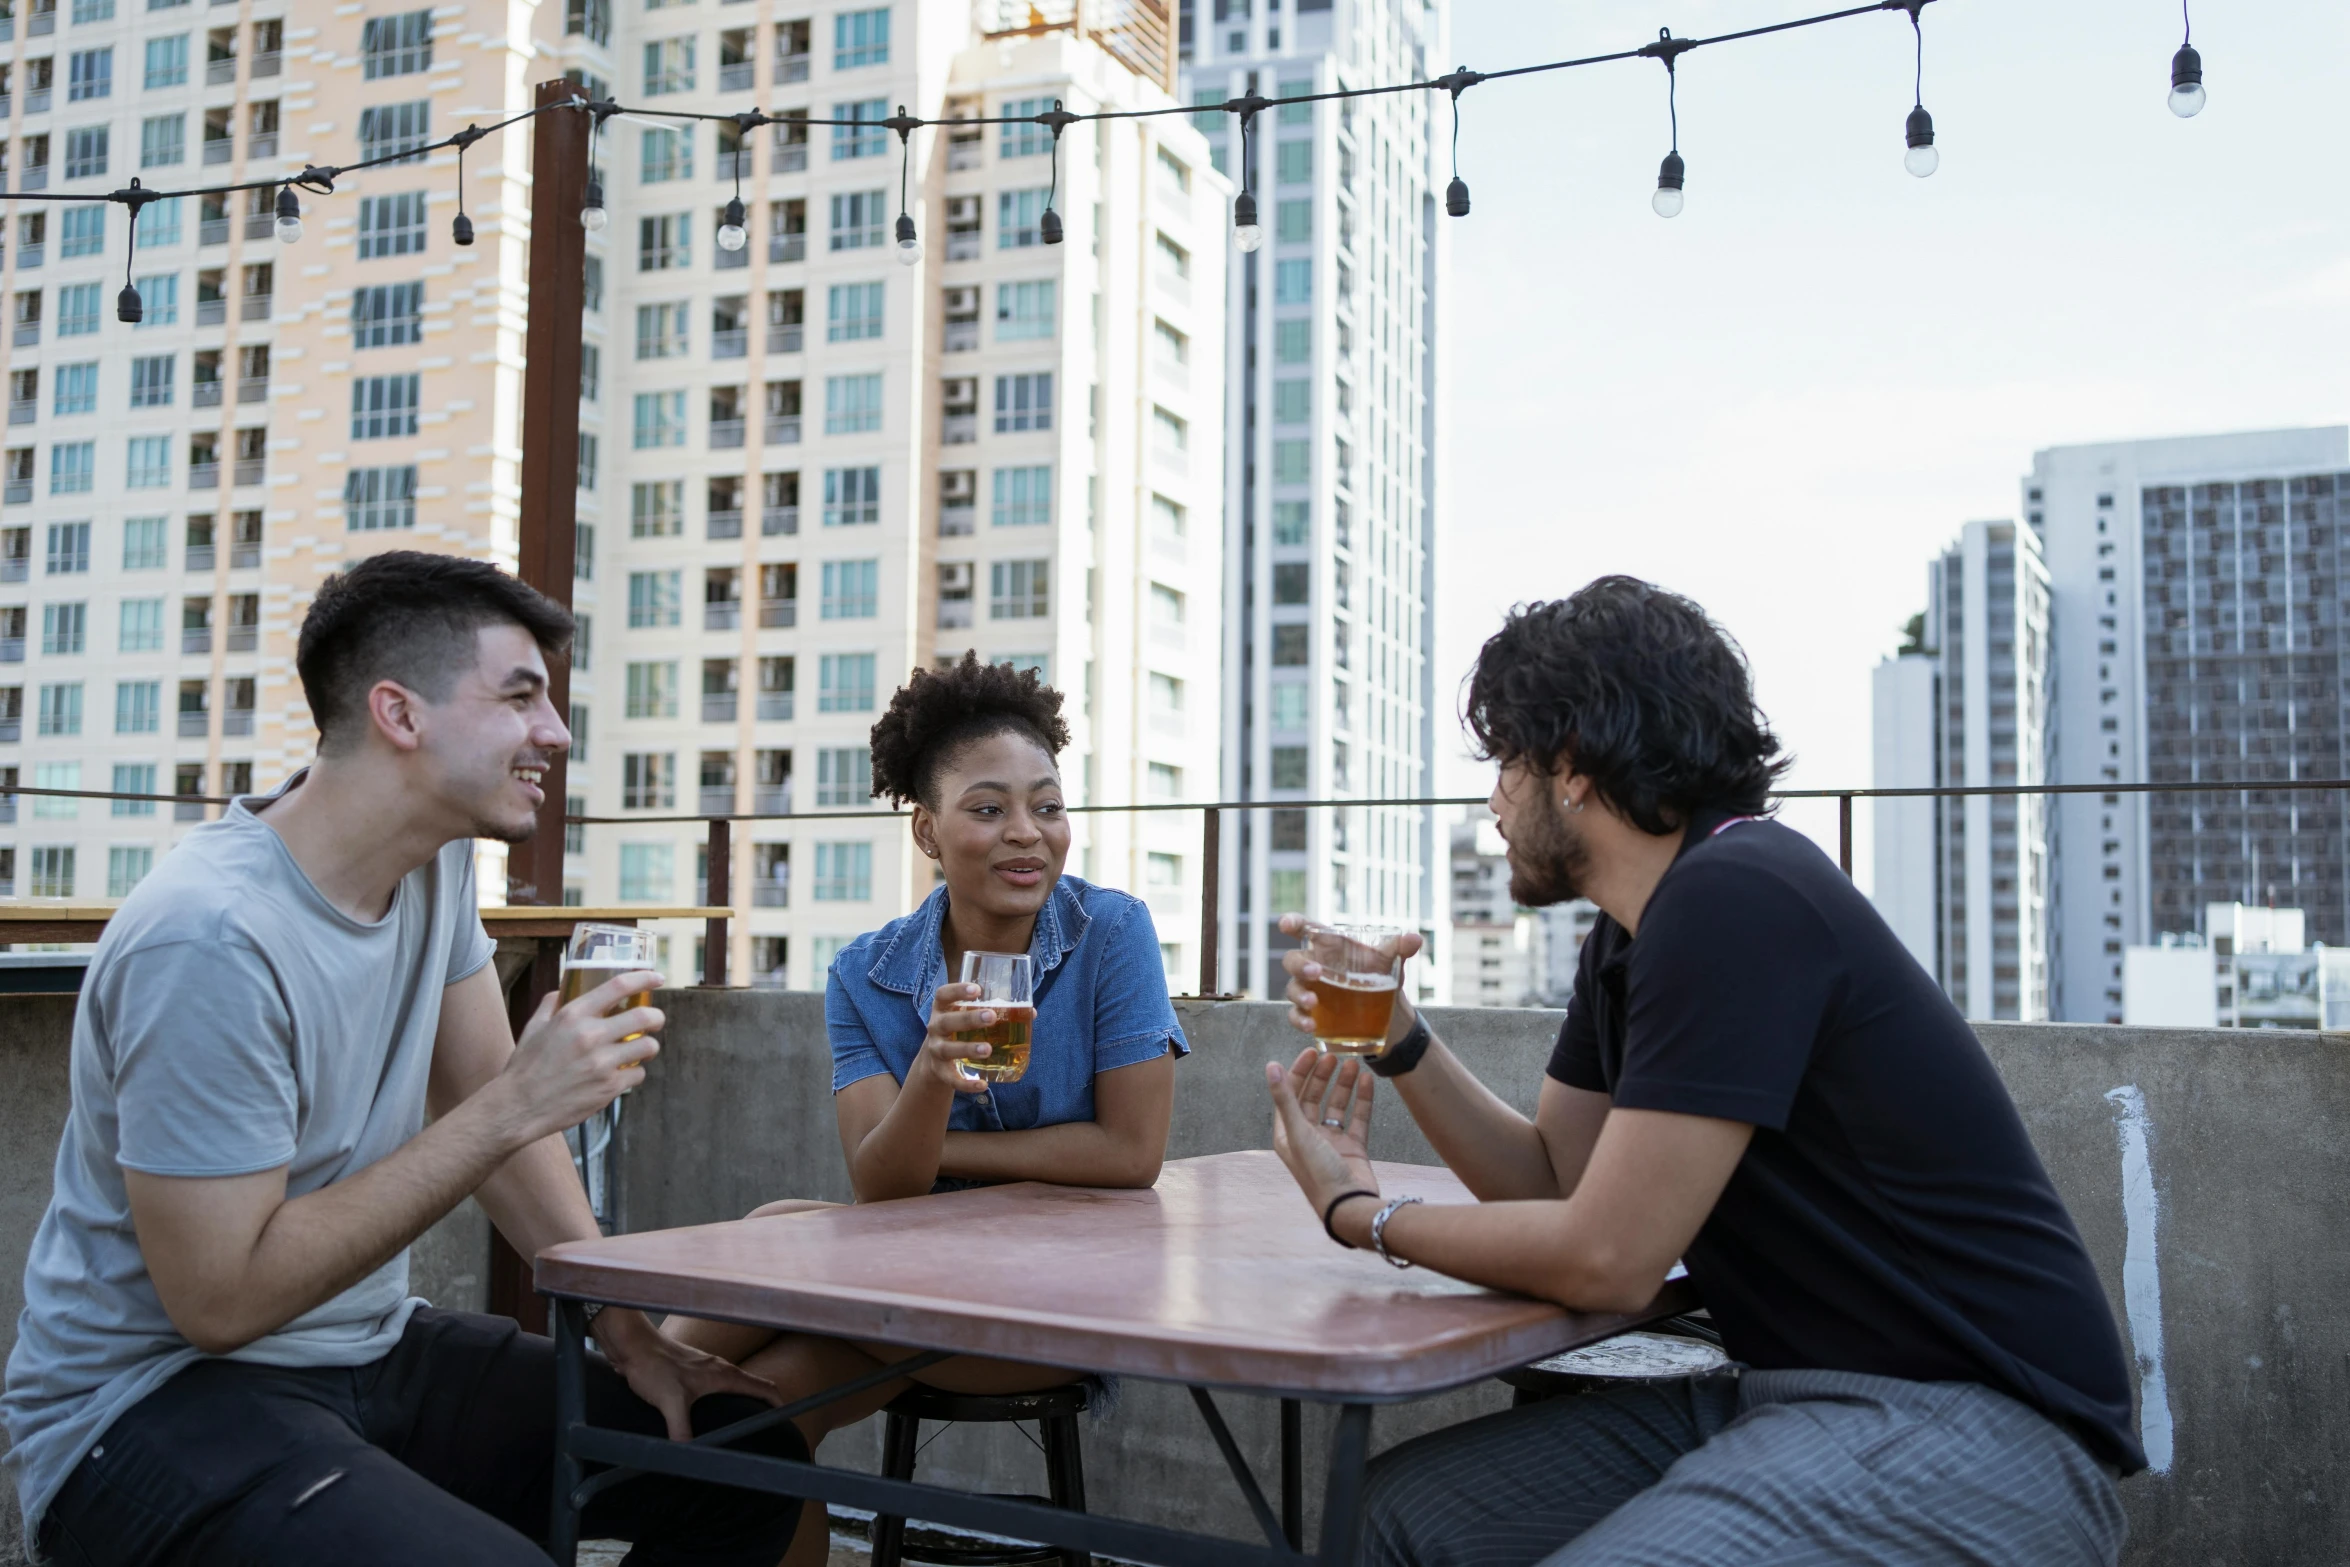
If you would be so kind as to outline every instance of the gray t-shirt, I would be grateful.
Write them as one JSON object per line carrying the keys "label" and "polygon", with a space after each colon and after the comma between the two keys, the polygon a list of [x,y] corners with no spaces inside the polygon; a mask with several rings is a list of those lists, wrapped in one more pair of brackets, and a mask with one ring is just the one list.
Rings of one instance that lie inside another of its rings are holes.
{"label": "gray t-shirt", "polygon": [[[384,918],[363,924],[328,903],[248,797],[181,842],[119,908],[88,967],[71,1045],[72,1107],[55,1165],[53,1197],[29,1252],[22,1317],[0,1404],[30,1539],[46,1506],[75,1466],[119,1415],[201,1354],[174,1330],[142,1262],[121,1171],[175,1177],[225,1177],[286,1167],[289,1199],[349,1177],[413,1139],[425,1121],[427,1080],[445,987],[483,967],[494,951],[477,912],[471,840],[457,840],[403,879]],[[413,1309],[405,1251],[361,1281],[227,1358],[282,1367],[353,1366],[379,1359],[399,1338]]]}

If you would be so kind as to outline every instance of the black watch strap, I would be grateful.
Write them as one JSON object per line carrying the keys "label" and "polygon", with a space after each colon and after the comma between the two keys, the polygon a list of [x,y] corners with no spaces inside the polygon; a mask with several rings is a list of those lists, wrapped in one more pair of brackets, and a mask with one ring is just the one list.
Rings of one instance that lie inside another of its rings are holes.
{"label": "black watch strap", "polygon": [[1394,1078],[1409,1072],[1417,1066],[1433,1039],[1425,1017],[1416,1013],[1412,1027],[1403,1038],[1378,1055],[1367,1058],[1365,1064],[1371,1072],[1384,1078]]}

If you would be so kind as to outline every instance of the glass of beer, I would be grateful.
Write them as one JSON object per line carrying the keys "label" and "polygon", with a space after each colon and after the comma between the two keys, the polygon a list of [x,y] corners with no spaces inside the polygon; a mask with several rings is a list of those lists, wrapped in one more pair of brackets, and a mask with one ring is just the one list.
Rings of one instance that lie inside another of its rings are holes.
{"label": "glass of beer", "polygon": [[961,1009],[990,1009],[997,1020],[986,1028],[957,1031],[952,1037],[962,1043],[984,1042],[991,1048],[987,1057],[961,1059],[959,1069],[967,1077],[1002,1083],[1018,1081],[1024,1074],[1029,1060],[1032,1024],[1035,1017],[1032,965],[1028,954],[966,951],[961,958],[961,981],[979,986],[979,997],[958,1003]]}
{"label": "glass of beer", "polygon": [[1322,971],[1308,983],[1317,1001],[1310,1015],[1316,1044],[1322,1052],[1375,1057],[1385,1050],[1388,1029],[1401,982],[1404,960],[1398,953],[1401,928],[1307,924],[1302,933],[1303,950]]}
{"label": "glass of beer", "polygon": [[[653,946],[651,934],[638,928],[604,923],[582,923],[575,926],[561,965],[560,1005],[567,1005],[621,973],[652,969]],[[615,1013],[651,1004],[651,991],[632,992],[614,1009]],[[644,1037],[640,1032],[623,1036],[623,1042]]]}

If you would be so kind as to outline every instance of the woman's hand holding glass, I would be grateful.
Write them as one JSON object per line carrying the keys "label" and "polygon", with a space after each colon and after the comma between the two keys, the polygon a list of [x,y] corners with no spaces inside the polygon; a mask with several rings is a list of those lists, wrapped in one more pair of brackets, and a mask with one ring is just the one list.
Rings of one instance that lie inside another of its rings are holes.
{"label": "woman's hand holding glass", "polygon": [[972,1075],[963,1063],[987,1058],[992,1048],[982,1040],[956,1039],[957,1033],[969,1033],[989,1027],[998,1019],[995,1009],[970,1005],[982,995],[982,987],[976,983],[954,982],[938,987],[924,1043],[917,1059],[917,1067],[962,1094],[984,1094],[992,1085],[988,1079]]}

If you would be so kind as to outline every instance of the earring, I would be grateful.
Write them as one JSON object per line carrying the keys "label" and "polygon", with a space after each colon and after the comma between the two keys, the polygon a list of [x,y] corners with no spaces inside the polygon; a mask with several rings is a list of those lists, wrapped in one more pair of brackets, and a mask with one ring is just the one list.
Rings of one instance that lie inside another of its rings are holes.
{"label": "earring", "polygon": [[1563,808],[1572,814],[1580,814],[1584,808],[1583,804],[1574,801],[1570,798],[1561,801]]}

